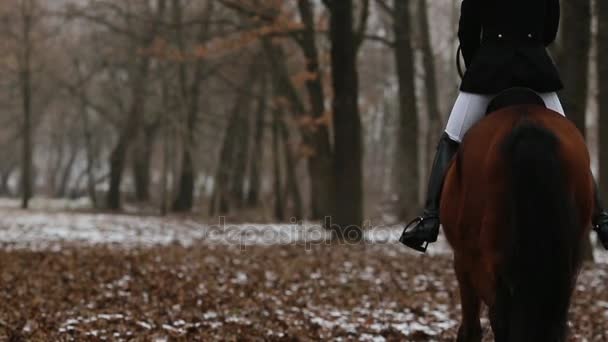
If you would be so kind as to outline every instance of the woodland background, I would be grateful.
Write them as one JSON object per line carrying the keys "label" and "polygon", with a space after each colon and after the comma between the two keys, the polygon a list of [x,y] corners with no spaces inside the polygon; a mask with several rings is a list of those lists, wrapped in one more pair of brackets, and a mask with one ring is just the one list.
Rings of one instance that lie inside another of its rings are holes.
{"label": "woodland background", "polygon": [[[139,209],[157,213],[193,212],[199,215],[253,216],[268,221],[284,221],[290,218],[316,220],[332,215],[337,225],[359,224],[366,218],[393,216],[403,220],[417,213],[436,141],[453,103],[459,82],[455,57],[460,1],[406,0],[358,0],[354,1],[276,0],[138,0],[128,1],[106,0],[4,0],[0,5],[0,120],[0,195],[20,197],[25,209],[33,196],[89,198],[92,208],[103,210],[122,210],[126,204],[137,204]],[[608,62],[608,24],[608,6],[604,1],[564,1],[560,40],[551,48],[567,86],[561,97],[569,116],[587,135],[604,195],[608,199],[608,182],[601,181],[608,167],[608,127]]]}

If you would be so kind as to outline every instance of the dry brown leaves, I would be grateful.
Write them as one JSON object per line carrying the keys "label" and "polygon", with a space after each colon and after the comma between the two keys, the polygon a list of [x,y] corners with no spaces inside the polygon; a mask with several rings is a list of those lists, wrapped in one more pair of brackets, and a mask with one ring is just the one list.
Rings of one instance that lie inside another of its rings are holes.
{"label": "dry brown leaves", "polygon": [[[56,252],[0,251],[0,340],[153,340],[304,341],[326,339],[387,341],[406,340],[412,341],[450,340],[454,338],[459,316],[457,288],[449,257],[421,257],[406,253],[398,246],[315,246],[308,250],[301,246],[237,247],[199,245],[192,247],[173,246],[144,249],[124,250],[101,247],[89,248],[68,248]],[[585,268],[581,276],[572,310],[572,340],[608,341],[608,295],[606,288],[608,269],[604,264]]]}

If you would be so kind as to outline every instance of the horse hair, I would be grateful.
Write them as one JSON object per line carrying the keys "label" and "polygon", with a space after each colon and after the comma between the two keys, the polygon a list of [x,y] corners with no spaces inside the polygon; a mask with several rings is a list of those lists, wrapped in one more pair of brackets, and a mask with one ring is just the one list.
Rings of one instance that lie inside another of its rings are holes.
{"label": "horse hair", "polygon": [[495,313],[503,324],[501,329],[506,335],[496,341],[566,341],[568,310],[574,285],[573,281],[580,266],[581,240],[577,233],[578,212],[571,194],[568,190],[559,151],[560,141],[552,132],[523,118],[505,140],[502,150],[509,166],[509,216],[510,236],[505,245],[505,262],[500,271]]}

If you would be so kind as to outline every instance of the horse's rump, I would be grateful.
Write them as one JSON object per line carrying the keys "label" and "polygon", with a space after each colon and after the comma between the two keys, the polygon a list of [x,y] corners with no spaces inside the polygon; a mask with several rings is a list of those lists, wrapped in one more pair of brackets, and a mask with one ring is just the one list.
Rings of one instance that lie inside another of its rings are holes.
{"label": "horse's rump", "polygon": [[[484,302],[492,308],[502,319],[497,319],[510,334],[510,339],[530,337],[534,330],[526,321],[536,324],[535,329],[550,334],[543,326],[563,320],[569,301],[572,284],[566,281],[575,277],[578,258],[579,243],[590,225],[593,197],[593,183],[589,168],[589,157],[583,137],[572,123],[562,116],[543,107],[526,105],[505,108],[487,117],[469,131],[462,144],[458,155],[447,175],[442,197],[441,218],[445,233],[454,250],[461,290],[464,278]],[[507,316],[521,319],[506,319]],[[551,309],[555,315],[547,314]]]}

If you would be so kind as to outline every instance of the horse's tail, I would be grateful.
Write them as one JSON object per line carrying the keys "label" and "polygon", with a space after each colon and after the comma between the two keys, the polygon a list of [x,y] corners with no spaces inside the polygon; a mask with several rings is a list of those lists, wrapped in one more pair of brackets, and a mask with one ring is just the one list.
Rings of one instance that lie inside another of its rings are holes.
{"label": "horse's tail", "polygon": [[573,287],[573,280],[578,269],[580,245],[576,238],[577,213],[572,196],[568,193],[563,165],[559,153],[560,142],[552,132],[534,123],[523,121],[517,125],[505,141],[504,150],[509,173],[510,208],[509,223],[511,228],[505,250],[505,262],[498,279],[497,310],[509,341],[562,341],[566,338],[568,310]]}

